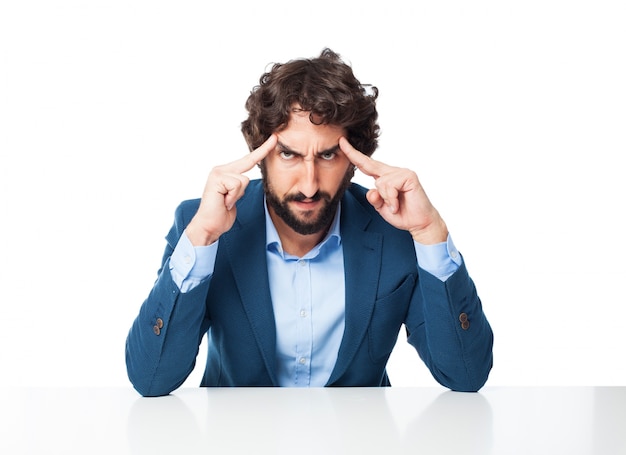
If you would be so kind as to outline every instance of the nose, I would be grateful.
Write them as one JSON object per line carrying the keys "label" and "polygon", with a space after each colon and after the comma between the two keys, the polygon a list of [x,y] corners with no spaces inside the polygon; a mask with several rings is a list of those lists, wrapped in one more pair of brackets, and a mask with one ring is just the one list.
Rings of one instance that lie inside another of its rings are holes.
{"label": "nose", "polygon": [[302,163],[302,167],[300,179],[299,184],[299,191],[303,194],[308,198],[312,197],[319,191],[318,173],[316,165],[315,159],[304,159]]}

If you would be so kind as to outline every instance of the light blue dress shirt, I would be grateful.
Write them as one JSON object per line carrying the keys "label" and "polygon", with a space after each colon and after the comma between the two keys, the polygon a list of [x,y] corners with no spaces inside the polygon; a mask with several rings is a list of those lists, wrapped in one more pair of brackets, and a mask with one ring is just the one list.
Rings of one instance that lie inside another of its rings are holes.
{"label": "light blue dress shirt", "polygon": [[316,246],[301,258],[284,252],[278,234],[266,209],[266,234],[268,269],[271,298],[276,321],[278,379],[279,385],[299,387],[324,386],[329,378],[336,362],[345,324],[345,288],[343,254],[339,227],[340,211],[339,209],[326,237]]}
{"label": "light blue dress shirt", "polygon": [[[325,385],[335,365],[344,330],[345,316],[345,293],[343,251],[341,247],[340,220],[340,207],[325,239],[301,258],[283,252],[279,236],[266,208],[266,250],[270,290],[276,323],[277,349],[276,356],[278,368],[277,375],[280,386],[312,387]],[[170,271],[174,281],[182,292],[188,292],[203,281],[209,279],[213,273],[219,241],[208,246],[194,247],[183,232],[170,260]],[[422,245],[414,242],[419,267],[444,281],[458,269],[462,260],[449,235],[447,241],[434,245]]]}

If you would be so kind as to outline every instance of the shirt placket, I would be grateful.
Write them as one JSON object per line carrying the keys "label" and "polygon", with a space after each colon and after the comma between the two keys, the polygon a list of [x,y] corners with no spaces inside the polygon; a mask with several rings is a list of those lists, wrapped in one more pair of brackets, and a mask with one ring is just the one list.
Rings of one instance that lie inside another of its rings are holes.
{"label": "shirt placket", "polygon": [[295,383],[299,386],[310,386],[313,336],[311,317],[312,305],[312,288],[310,268],[310,261],[305,259],[299,259],[295,265],[296,269],[295,274],[296,304],[294,309],[296,313],[296,330],[297,336],[296,341],[295,364]]}

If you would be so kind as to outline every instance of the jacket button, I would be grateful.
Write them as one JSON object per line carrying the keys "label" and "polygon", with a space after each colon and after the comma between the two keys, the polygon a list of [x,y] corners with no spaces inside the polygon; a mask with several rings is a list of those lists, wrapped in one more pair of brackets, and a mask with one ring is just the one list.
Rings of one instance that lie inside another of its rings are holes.
{"label": "jacket button", "polygon": [[463,330],[467,330],[469,328],[470,324],[468,320],[468,317],[466,313],[461,313],[459,316],[459,320],[461,323],[461,327]]}
{"label": "jacket button", "polygon": [[155,334],[155,335],[159,336],[164,325],[163,321],[161,318],[157,318],[156,321],[155,325],[153,327],[153,331]]}

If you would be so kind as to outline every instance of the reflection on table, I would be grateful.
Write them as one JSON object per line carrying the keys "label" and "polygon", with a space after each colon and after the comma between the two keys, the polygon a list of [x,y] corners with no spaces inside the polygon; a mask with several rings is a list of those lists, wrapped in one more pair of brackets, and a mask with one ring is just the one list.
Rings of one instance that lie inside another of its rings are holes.
{"label": "reflection on table", "polygon": [[626,439],[622,430],[626,417],[626,387],[486,387],[478,393],[458,393],[439,388],[347,388],[343,389],[215,388],[183,388],[166,397],[142,398],[131,388],[11,388],[0,401],[0,415],[5,423],[0,431],[0,454],[50,454],[73,453],[146,454],[165,453],[188,454],[226,453],[281,454],[487,454],[626,454]]}

